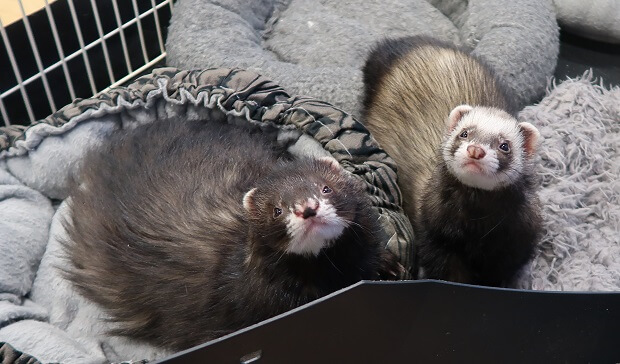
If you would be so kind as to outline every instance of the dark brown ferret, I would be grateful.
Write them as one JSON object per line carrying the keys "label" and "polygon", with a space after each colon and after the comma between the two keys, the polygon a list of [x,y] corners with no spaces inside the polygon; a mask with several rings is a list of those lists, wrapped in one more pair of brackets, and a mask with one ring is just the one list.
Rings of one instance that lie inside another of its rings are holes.
{"label": "dark brown ferret", "polygon": [[231,332],[286,311],[361,280],[380,278],[380,272],[389,271],[380,242],[385,241],[376,212],[359,183],[332,158],[287,160],[262,133],[249,134],[246,129],[222,123],[178,120],[158,122],[118,133],[102,146],[85,157],[78,187],[74,189],[70,202],[71,218],[65,223],[69,238],[65,245],[71,265],[66,274],[81,294],[102,306],[119,325],[114,334],[125,335],[175,350],[184,349]]}
{"label": "dark brown ferret", "polygon": [[480,60],[452,46],[424,37],[409,37],[382,41],[371,51],[364,69],[364,79],[366,88],[364,121],[371,133],[396,162],[400,187],[403,194],[403,207],[413,224],[423,277],[497,286],[509,285],[531,257],[541,231],[541,217],[534,179],[533,165],[539,134],[533,125],[515,120],[515,110],[509,93],[490,69]]}

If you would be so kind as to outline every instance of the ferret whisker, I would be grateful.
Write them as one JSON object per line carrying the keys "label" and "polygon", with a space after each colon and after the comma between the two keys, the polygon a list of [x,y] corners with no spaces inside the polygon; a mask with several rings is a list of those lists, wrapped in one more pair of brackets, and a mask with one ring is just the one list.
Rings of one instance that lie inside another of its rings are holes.
{"label": "ferret whisker", "polygon": [[496,228],[505,220],[506,216],[504,216],[501,220],[486,233],[479,239],[481,240],[491,233],[491,232]]}
{"label": "ferret whisker", "polygon": [[355,243],[356,241],[357,245],[360,245],[360,247],[363,243],[362,238],[361,240],[360,236],[356,230],[353,230],[353,234],[356,236]]}
{"label": "ferret whisker", "polygon": [[285,228],[281,228],[277,230],[272,230],[268,233],[263,235],[264,237],[268,238],[282,234],[282,233],[287,231],[287,229]]}
{"label": "ferret whisker", "polygon": [[348,149],[340,140],[336,138],[332,140],[336,140],[343,148],[351,158],[353,157],[349,150]]}
{"label": "ferret whisker", "polygon": [[350,226],[355,226],[366,232],[370,231],[369,227],[363,225],[354,221],[355,220],[344,219],[342,220]]}
{"label": "ferret whisker", "polygon": [[[359,245],[363,245],[364,239],[364,238],[360,236],[358,231],[356,230],[358,229],[352,229],[352,232],[355,236],[356,237],[355,242]],[[360,226],[361,230],[365,231],[367,233],[371,233],[371,230],[369,229],[365,229],[364,227]]]}
{"label": "ferret whisker", "polygon": [[285,251],[282,251],[282,252],[279,256],[275,263],[273,264],[277,265],[282,258],[287,254],[289,254]]}
{"label": "ferret whisker", "polygon": [[322,253],[333,267],[342,275],[344,275],[344,274],[332,261],[329,257],[327,253],[323,250],[322,249]]}
{"label": "ferret whisker", "polygon": [[489,218],[492,214],[491,214],[481,217],[468,219],[471,221],[474,221],[481,220]]}

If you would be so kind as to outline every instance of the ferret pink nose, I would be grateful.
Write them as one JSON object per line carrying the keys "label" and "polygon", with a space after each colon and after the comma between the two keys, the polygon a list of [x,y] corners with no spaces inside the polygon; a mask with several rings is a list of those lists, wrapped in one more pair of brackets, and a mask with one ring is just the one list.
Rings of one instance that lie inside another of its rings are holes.
{"label": "ferret pink nose", "polygon": [[467,148],[468,156],[473,159],[482,159],[486,154],[485,150],[481,147],[477,145],[469,145]]}
{"label": "ferret pink nose", "polygon": [[308,199],[308,200],[301,204],[296,205],[295,211],[295,215],[303,218],[306,219],[317,215],[317,211],[319,206],[319,202],[316,200],[312,199]]}

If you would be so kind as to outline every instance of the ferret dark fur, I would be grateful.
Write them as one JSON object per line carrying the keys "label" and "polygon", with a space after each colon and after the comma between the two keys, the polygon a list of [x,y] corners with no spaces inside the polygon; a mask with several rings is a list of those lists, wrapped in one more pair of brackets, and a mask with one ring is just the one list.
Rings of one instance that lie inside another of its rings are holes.
{"label": "ferret dark fur", "polygon": [[385,250],[379,245],[385,238],[378,222],[378,215],[359,183],[332,158],[288,160],[259,133],[250,134],[245,130],[225,123],[177,120],[158,122],[114,135],[100,148],[85,157],[79,183],[70,199],[71,218],[65,223],[69,238],[65,243],[70,266],[66,274],[81,294],[102,306],[119,326],[112,334],[129,336],[175,350],[181,350],[234,331],[291,309],[361,280],[378,279],[384,270]]}
{"label": "ferret dark fur", "polygon": [[541,216],[533,173],[533,164],[539,133],[533,125],[515,120],[516,109],[509,92],[482,61],[452,46],[424,37],[408,37],[382,41],[371,51],[364,69],[365,94],[364,101],[364,121],[374,137],[397,163],[400,187],[403,194],[403,207],[413,224],[423,277],[494,286],[510,285],[518,272],[530,259],[541,232]]}

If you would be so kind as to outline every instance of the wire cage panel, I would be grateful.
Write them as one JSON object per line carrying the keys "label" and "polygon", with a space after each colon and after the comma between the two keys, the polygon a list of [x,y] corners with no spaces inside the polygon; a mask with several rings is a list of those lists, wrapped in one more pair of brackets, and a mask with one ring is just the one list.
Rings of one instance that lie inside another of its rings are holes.
{"label": "wire cage panel", "polygon": [[3,24],[0,18],[0,80],[0,125],[25,124],[47,116],[77,98],[86,98],[128,81],[165,59],[164,39],[174,0],[55,0],[40,0],[44,5],[41,10],[27,16],[24,4],[27,0],[1,0],[6,1],[16,1],[22,16],[20,20],[8,25]]}

